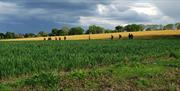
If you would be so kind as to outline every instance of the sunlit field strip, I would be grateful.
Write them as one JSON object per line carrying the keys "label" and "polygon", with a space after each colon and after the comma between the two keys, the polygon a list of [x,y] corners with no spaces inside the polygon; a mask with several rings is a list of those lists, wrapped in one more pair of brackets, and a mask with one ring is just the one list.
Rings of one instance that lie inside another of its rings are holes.
{"label": "sunlit field strip", "polygon": [[[133,32],[126,32],[112,33],[96,34],[92,34],[76,35],[66,36],[66,40],[82,40],[97,39],[111,39],[111,35],[112,36],[115,38],[119,38],[119,34],[120,36],[121,34],[122,38],[128,38],[129,33],[132,33],[134,36],[134,38],[148,37],[151,38],[153,36],[180,36],[180,31],[178,30],[174,31],[176,30],[167,30],[163,31],[149,31]],[[30,38],[26,38],[12,39],[8,39],[0,40],[1,41],[35,41],[44,40],[48,40],[48,38],[51,38],[51,40],[64,40],[64,36],[53,36],[49,37],[42,37]]]}

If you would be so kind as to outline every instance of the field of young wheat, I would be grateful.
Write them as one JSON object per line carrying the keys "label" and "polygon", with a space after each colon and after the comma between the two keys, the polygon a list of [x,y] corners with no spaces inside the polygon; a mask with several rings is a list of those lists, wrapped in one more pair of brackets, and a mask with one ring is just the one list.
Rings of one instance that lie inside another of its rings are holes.
{"label": "field of young wheat", "polygon": [[79,41],[38,41],[4,42],[0,42],[0,90],[75,90],[79,91],[92,90],[101,90],[106,91],[113,90],[117,91],[122,90],[180,90],[180,39],[140,39],[138,40],[91,40],[87,41],[83,40]]}

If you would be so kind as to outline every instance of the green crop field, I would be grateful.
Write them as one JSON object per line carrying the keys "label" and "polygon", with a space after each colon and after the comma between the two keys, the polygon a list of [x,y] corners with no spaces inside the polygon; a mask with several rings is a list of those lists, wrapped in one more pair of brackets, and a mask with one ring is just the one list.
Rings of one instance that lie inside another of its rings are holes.
{"label": "green crop field", "polygon": [[74,41],[38,41],[4,42],[0,42],[0,90],[60,90],[64,91],[65,90],[69,91],[73,90],[78,91],[108,91],[113,90],[117,91],[126,90],[171,90],[173,91],[180,90],[180,39],[156,39],[142,40],[106,40]]}

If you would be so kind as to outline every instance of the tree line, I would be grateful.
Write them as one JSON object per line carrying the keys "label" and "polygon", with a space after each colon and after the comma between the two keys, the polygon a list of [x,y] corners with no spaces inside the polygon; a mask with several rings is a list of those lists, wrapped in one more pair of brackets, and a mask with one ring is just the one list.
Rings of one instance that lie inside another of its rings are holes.
{"label": "tree line", "polygon": [[81,27],[71,27],[73,28],[65,27],[60,28],[62,29],[54,28],[52,29],[50,33],[43,31],[41,31],[36,34],[32,33],[18,34],[17,34],[13,32],[0,33],[0,39],[4,39],[21,38],[26,38],[39,37],[56,36],[62,36],[73,35],[90,34],[94,34],[107,33],[124,32],[128,32],[143,31],[160,30],[175,30],[175,29],[179,30],[180,28],[180,23],[176,23],[176,24],[159,25],[158,24],[150,25],[136,24],[132,24],[124,26],[119,25],[114,28],[114,30],[106,29],[100,26],[94,25],[89,26],[89,27],[86,31]]}

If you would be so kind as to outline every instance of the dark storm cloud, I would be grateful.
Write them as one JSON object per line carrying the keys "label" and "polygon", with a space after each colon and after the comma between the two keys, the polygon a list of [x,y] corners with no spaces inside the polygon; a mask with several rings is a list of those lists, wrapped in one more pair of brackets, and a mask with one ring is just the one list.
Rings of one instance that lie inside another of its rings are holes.
{"label": "dark storm cloud", "polygon": [[67,26],[71,27],[76,26],[86,26],[92,24],[96,24],[104,26],[109,26],[113,27],[120,24],[137,23],[170,23],[173,21],[180,21],[179,14],[180,16],[179,8],[180,10],[180,1],[176,0],[157,0],[159,1],[151,0],[88,0],[90,1],[84,0],[0,0],[0,32],[12,31],[16,32],[20,32],[24,33],[27,32],[50,31],[52,27],[53,28],[55,27],[59,28],[63,26]]}
{"label": "dark storm cloud", "polygon": [[[38,25],[41,27],[44,23],[44,29],[46,31],[53,27],[68,26],[73,26],[78,25],[79,16],[83,16],[90,15],[94,12],[92,12],[95,7],[95,5],[94,3],[90,5],[89,6],[90,3],[85,2],[81,2],[62,0],[54,0],[50,1],[46,0],[32,0],[26,1],[22,0],[14,1],[13,2],[10,0],[2,0],[4,1],[0,1],[1,2],[5,4],[7,3],[8,4],[13,5],[13,7],[9,6],[7,7],[12,9],[8,9],[10,13],[11,14],[2,15],[0,12],[0,16],[4,18],[1,19],[0,17],[0,20],[2,20],[6,19],[6,21],[4,21],[0,22],[1,24],[1,29],[0,31],[8,31],[27,32],[33,32],[38,31],[37,28],[38,30]],[[22,29],[26,27],[24,26],[28,27],[26,29]],[[39,30],[42,30],[43,30],[43,26],[42,29],[39,28]],[[48,27],[49,25],[49,28],[46,27],[46,23]],[[4,26],[10,26],[12,27],[6,27]],[[12,11],[13,9],[14,13],[10,11]],[[14,29],[19,29],[17,30],[13,30]]]}

